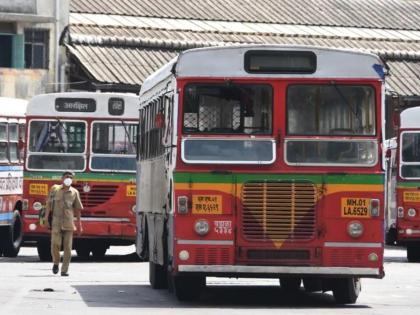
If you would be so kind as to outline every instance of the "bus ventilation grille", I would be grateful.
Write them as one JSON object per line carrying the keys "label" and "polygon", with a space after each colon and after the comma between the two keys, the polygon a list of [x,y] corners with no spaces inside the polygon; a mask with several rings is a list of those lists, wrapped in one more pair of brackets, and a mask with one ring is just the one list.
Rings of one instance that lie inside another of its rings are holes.
{"label": "bus ventilation grille", "polygon": [[281,181],[271,182],[251,182],[245,183],[242,192],[242,220],[243,232],[246,239],[254,241],[262,241],[307,240],[313,238],[315,230],[315,225],[316,217],[315,213],[316,195],[316,188],[312,183],[291,181],[285,182]]}
{"label": "bus ventilation grille", "polygon": [[91,208],[105,203],[111,199],[115,194],[119,186],[111,185],[91,185],[91,189],[88,193],[84,192],[82,185],[74,185],[75,188],[78,189],[82,203],[85,208]]}
{"label": "bus ventilation grille", "polygon": [[195,263],[199,265],[222,265],[229,264],[230,260],[230,256],[229,249],[227,248],[215,248],[211,247],[213,248],[196,248],[195,253]]}

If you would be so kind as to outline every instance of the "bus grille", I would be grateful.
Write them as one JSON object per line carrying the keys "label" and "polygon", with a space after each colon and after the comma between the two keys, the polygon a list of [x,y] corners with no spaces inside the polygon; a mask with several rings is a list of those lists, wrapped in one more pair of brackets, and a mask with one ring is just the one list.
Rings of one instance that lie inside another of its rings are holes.
{"label": "bus grille", "polygon": [[83,185],[78,184],[74,186],[79,191],[82,203],[85,208],[91,208],[105,203],[111,199],[115,194],[119,186],[111,185],[91,185],[91,189],[87,194],[83,189]]}
{"label": "bus grille", "polygon": [[242,203],[243,207],[242,222],[244,236],[249,240],[256,241],[264,241],[269,240],[280,241],[288,239],[299,240],[307,240],[313,238],[315,229],[315,219],[316,188],[312,183],[306,182],[279,182],[253,182],[245,183],[242,192]]}

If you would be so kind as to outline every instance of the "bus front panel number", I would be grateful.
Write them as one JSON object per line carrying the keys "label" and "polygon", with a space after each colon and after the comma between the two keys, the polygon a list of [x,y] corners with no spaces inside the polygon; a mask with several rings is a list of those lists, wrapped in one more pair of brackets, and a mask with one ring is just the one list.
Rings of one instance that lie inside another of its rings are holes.
{"label": "bus front panel number", "polygon": [[222,197],[219,195],[193,195],[192,202],[192,213],[195,214],[221,214],[222,212]]}
{"label": "bus front panel number", "polygon": [[341,216],[344,217],[369,217],[370,215],[370,199],[368,198],[342,198],[341,201]]}

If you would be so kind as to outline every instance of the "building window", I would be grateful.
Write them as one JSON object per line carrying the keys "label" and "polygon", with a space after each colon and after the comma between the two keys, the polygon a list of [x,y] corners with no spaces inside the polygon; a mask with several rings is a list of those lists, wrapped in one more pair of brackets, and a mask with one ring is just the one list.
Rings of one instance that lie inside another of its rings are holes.
{"label": "building window", "polygon": [[25,68],[36,69],[48,69],[48,36],[49,34],[47,30],[33,29],[25,29]]}

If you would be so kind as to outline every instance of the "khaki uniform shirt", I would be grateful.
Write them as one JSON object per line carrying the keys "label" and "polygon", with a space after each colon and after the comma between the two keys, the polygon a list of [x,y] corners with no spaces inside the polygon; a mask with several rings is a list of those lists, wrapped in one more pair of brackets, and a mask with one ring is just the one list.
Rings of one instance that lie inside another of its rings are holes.
{"label": "khaki uniform shirt", "polygon": [[84,209],[80,199],[80,195],[77,189],[71,187],[66,191],[63,190],[63,185],[59,185],[51,189],[48,200],[49,206],[52,212],[52,232],[58,232],[62,230],[70,231],[74,231],[76,228],[74,224],[74,211]]}

